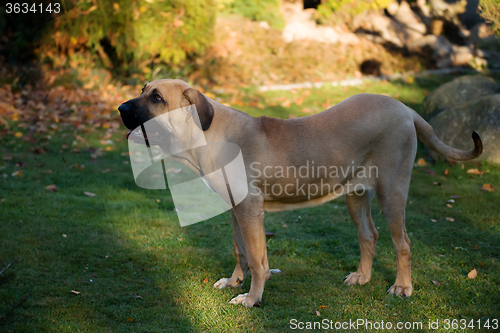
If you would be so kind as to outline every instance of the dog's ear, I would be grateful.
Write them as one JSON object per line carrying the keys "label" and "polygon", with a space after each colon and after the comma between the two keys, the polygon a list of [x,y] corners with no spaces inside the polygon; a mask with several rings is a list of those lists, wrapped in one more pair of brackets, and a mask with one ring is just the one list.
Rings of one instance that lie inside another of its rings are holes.
{"label": "dog's ear", "polygon": [[188,88],[183,93],[184,97],[188,100],[190,104],[194,104],[196,107],[198,115],[200,121],[201,129],[204,131],[208,130],[211,125],[214,114],[214,110],[212,106],[209,102],[201,92],[193,88]]}

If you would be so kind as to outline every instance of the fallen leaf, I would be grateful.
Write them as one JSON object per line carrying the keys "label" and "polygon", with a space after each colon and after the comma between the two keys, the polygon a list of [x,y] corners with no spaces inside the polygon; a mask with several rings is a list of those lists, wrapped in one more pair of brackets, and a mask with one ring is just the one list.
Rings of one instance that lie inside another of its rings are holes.
{"label": "fallen leaf", "polygon": [[66,238],[67,238],[67,235],[66,234],[62,234],[63,237]]}
{"label": "fallen leaf", "polygon": [[320,307],[319,305],[320,309],[323,309],[328,307],[325,305],[320,305]]}
{"label": "fallen leaf", "polygon": [[21,132],[16,132],[15,135],[16,138],[21,138],[23,135],[23,133]]}
{"label": "fallen leaf", "polygon": [[321,315],[319,311],[316,311],[316,314],[318,317],[321,316]]}
{"label": "fallen leaf", "polygon": [[271,232],[267,232],[265,233],[266,237],[273,237],[277,234],[272,232]]}
{"label": "fallen leaf", "polygon": [[96,196],[96,194],[91,192],[84,191],[84,194],[87,196],[92,197]]}
{"label": "fallen leaf", "polygon": [[20,170],[14,172],[13,171],[12,176],[18,177],[22,175],[22,171]]}
{"label": "fallen leaf", "polygon": [[450,204],[446,204],[447,207],[451,208],[454,207]]}
{"label": "fallen leaf", "polygon": [[441,284],[440,282],[436,281],[433,280],[432,283],[438,286],[442,285]]}
{"label": "fallen leaf", "polygon": [[434,223],[438,221],[434,219],[430,219],[432,223],[433,221]]}
{"label": "fallen leaf", "polygon": [[110,146],[107,146],[105,149],[105,151],[112,151],[114,148]]}
{"label": "fallen leaf", "polygon": [[450,217],[446,217],[446,221],[454,222],[455,220],[454,219]]}
{"label": "fallen leaf", "polygon": [[50,169],[48,170],[43,171],[43,173],[52,174],[52,170]]}
{"label": "fallen leaf", "polygon": [[130,297],[132,297],[137,299],[141,299],[142,297],[138,295],[134,294]]}
{"label": "fallen leaf", "polygon": [[450,198],[452,199],[456,199],[460,198],[460,195],[451,195]]}
{"label": "fallen leaf", "polygon": [[482,171],[477,170],[479,169],[468,169],[467,172],[467,174],[471,174],[482,175],[485,173]]}
{"label": "fallen leaf", "polygon": [[209,279],[208,281],[208,278],[206,278],[202,281],[205,283],[208,283]]}
{"label": "fallen leaf", "polygon": [[468,273],[468,278],[471,279],[475,279],[477,276],[477,271],[478,270],[474,269]]}
{"label": "fallen leaf", "polygon": [[72,293],[76,295],[79,295],[81,293],[75,290],[71,290],[71,294]]}
{"label": "fallen leaf", "polygon": [[448,176],[449,172],[449,171],[447,168],[444,172],[444,175],[447,176]]}
{"label": "fallen leaf", "polygon": [[136,321],[132,318],[127,318],[127,322],[134,322]]}
{"label": "fallen leaf", "polygon": [[453,199],[451,199],[446,202],[448,203],[455,203],[455,200]]}
{"label": "fallen leaf", "polygon": [[478,261],[481,266],[484,267],[484,264],[480,261]]}
{"label": "fallen leaf", "polygon": [[57,192],[57,186],[55,185],[49,185],[44,188],[47,190],[53,192]]}
{"label": "fallen leaf", "polygon": [[436,186],[441,186],[441,183],[437,182],[434,182],[433,185]]}
{"label": "fallen leaf", "polygon": [[486,184],[484,184],[481,188],[481,190],[490,192],[494,191],[494,189],[492,185],[488,183]]}
{"label": "fallen leaf", "polygon": [[289,107],[291,105],[291,101],[288,99],[285,100],[285,101],[281,103],[281,106],[284,107]]}
{"label": "fallen leaf", "polygon": [[289,227],[285,224],[282,226],[285,228]]}
{"label": "fallen leaf", "polygon": [[428,164],[425,160],[424,158],[419,158],[417,161],[416,166],[423,167],[423,166],[427,166]]}

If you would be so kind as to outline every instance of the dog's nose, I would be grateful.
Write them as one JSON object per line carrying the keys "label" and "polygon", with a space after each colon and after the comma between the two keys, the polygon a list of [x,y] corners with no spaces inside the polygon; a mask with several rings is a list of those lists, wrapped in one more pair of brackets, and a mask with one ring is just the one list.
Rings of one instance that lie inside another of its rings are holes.
{"label": "dog's nose", "polygon": [[123,115],[128,115],[126,114],[130,113],[130,109],[129,105],[126,104],[128,103],[125,103],[121,104],[118,108],[119,112]]}

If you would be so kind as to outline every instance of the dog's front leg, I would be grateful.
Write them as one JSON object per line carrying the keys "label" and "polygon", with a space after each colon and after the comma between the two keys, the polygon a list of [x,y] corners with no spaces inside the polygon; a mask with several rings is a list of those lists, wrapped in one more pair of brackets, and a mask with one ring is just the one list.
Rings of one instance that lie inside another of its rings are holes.
{"label": "dog's front leg", "polygon": [[234,251],[236,262],[236,266],[232,275],[230,278],[223,278],[218,281],[213,286],[218,289],[238,287],[242,285],[244,279],[249,269],[248,264],[246,257],[245,246],[242,234],[239,226],[238,221],[233,210],[231,210],[231,214],[233,227],[234,241]]}
{"label": "dog's front leg", "polygon": [[265,283],[270,277],[270,272],[267,257],[266,242],[264,224],[264,219],[263,198],[259,195],[249,195],[246,199],[233,210],[243,239],[247,263],[252,275],[252,280],[249,293],[245,294],[241,294],[232,299],[229,303],[236,304],[242,304],[248,307],[252,307],[259,304],[261,301]]}

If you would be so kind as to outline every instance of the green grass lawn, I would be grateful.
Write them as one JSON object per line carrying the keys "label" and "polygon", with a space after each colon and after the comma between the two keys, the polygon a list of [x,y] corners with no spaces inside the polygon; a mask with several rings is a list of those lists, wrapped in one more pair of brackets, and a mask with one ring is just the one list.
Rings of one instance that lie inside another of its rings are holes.
{"label": "green grass lawn", "polygon": [[[249,309],[228,304],[229,299],[242,292],[238,289],[216,290],[211,286],[220,278],[230,276],[234,267],[231,219],[228,212],[206,221],[183,228],[179,226],[169,191],[140,189],[135,184],[126,152],[125,129],[96,129],[80,135],[88,141],[89,147],[103,148],[101,141],[108,132],[114,148],[92,160],[93,151],[83,144],[78,154],[61,147],[74,141],[74,128],[60,131],[49,130],[52,140],[40,143],[30,143],[10,135],[0,139],[1,145],[0,173],[8,176],[0,179],[0,271],[14,261],[0,276],[0,332],[265,332],[290,331],[290,319],[307,322],[324,320],[343,321],[366,319],[375,322],[423,322],[425,328],[429,320],[440,320],[440,332],[446,331],[441,320],[500,319],[500,167],[489,164],[451,165],[442,160],[423,169],[435,171],[435,176],[415,167],[407,208],[406,226],[412,243],[414,296],[406,298],[390,296],[385,293],[395,280],[395,257],[386,223],[375,200],[372,213],[380,234],[371,282],[364,286],[343,286],[343,277],[356,270],[359,260],[359,250],[355,227],[350,219],[343,197],[320,207],[266,215],[266,231],[277,233],[267,244],[270,267],[284,271],[267,282],[261,307]],[[265,114],[278,117],[301,116],[322,110],[325,102],[332,104],[359,92],[386,93],[417,109],[427,93],[449,78],[431,78],[407,82],[373,83],[357,87],[312,89],[307,97],[305,91],[259,93],[252,89],[241,93],[241,106],[233,105],[256,116]],[[485,175],[467,175],[468,168],[479,168]],[[39,144],[47,151],[42,156],[31,151]],[[494,186],[494,192],[480,191],[481,186],[488,183]],[[468,280],[467,273],[477,268],[477,278]],[[50,192],[44,187],[57,184],[57,192]],[[458,195],[451,207],[447,207],[447,200]],[[427,156],[420,146],[417,158]],[[248,292],[250,275],[242,290]],[[95,193],[93,197],[85,196],[84,191]],[[18,170],[23,172],[17,176],[10,176]]]}

